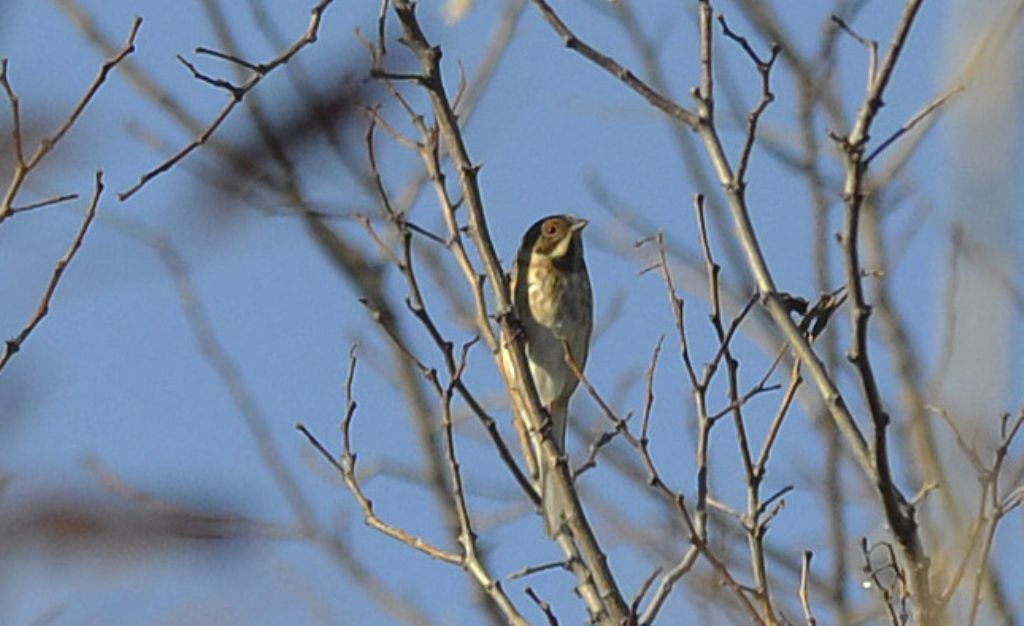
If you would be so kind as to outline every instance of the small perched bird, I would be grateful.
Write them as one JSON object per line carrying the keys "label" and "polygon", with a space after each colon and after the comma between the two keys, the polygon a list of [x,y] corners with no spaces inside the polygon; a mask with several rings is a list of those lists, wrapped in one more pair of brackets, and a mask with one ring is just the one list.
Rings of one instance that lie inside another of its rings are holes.
{"label": "small perched bird", "polygon": [[[550,414],[552,438],[564,455],[569,400],[580,381],[566,360],[565,347],[567,343],[573,360],[582,372],[587,359],[593,323],[593,301],[590,281],[584,258],[582,232],[588,221],[569,215],[552,215],[537,221],[525,234],[518,250],[511,273],[511,300],[525,336],[526,354],[541,403]],[[534,450],[546,529],[552,536],[564,517],[564,506],[555,495],[552,467],[546,467],[536,444]],[[511,373],[511,366],[506,356],[506,367]]]}

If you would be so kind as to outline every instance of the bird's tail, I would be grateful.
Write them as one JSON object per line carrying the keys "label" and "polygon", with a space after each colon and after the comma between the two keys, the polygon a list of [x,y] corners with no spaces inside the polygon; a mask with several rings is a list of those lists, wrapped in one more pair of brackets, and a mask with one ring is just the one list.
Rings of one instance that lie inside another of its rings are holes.
{"label": "bird's tail", "polygon": [[[546,533],[553,537],[566,518],[570,507],[560,493],[557,487],[557,468],[545,461],[538,446],[535,446],[534,452],[537,460],[539,485],[541,489],[542,509]],[[552,438],[556,444],[560,455],[564,457],[567,420],[567,402],[554,402],[549,410],[552,421],[551,428]]]}

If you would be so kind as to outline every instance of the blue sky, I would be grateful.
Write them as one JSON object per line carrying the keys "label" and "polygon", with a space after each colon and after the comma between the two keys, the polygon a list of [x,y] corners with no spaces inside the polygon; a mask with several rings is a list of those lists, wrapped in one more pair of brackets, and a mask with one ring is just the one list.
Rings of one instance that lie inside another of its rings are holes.
{"label": "blue sky", "polygon": [[[348,350],[355,341],[362,346],[355,390],[360,406],[354,430],[361,463],[416,469],[418,462],[408,419],[387,374],[387,349],[355,295],[293,217],[258,212],[274,199],[232,200],[198,180],[195,171],[218,173],[207,154],[196,154],[122,204],[115,197],[166,154],[140,142],[134,128],[177,148],[189,138],[115,72],[49,164],[30,180],[23,201],[74,191],[84,199],[21,216],[0,225],[0,330],[12,336],[32,311],[51,268],[77,227],[95,169],[103,168],[107,187],[96,221],[57,294],[51,312],[0,377],[0,472],[11,477],[0,504],[23,505],[44,497],[84,497],[116,502],[81,464],[93,456],[135,487],[178,503],[282,523],[293,520],[225,388],[198,351],[172,280],[153,251],[123,232],[125,219],[168,236],[180,250],[212,327],[271,426],[273,439],[326,527],[338,530],[361,560],[385,568],[389,581],[439,623],[474,624],[478,614],[460,598],[470,584],[460,570],[430,560],[363,527],[354,501],[292,428],[299,420],[336,447]],[[565,210],[589,219],[588,255],[597,301],[598,324],[611,323],[592,349],[588,376],[623,413],[642,404],[641,375],[660,336],[667,336],[656,383],[655,452],[676,487],[692,495],[693,469],[689,400],[662,281],[628,245],[635,239],[594,202],[591,180],[595,179],[693,252],[697,248],[690,197],[697,190],[682,168],[664,120],[635,95],[564,47],[530,7],[465,136],[472,156],[483,165],[480,178],[495,246],[509,260],[524,229],[540,216]],[[298,541],[245,541],[214,549],[201,544],[113,559],[101,548],[65,552],[36,545],[6,545],[17,565],[0,576],[0,622],[25,625],[55,609],[53,624],[245,624],[390,623],[321,551]],[[956,200],[959,134],[941,123],[912,160],[913,193],[896,207],[885,231],[891,246],[926,206],[928,210],[891,276],[898,303],[929,369],[934,366],[949,225],[961,208]],[[52,2],[10,2],[0,29],[0,55],[7,57],[26,121],[50,128],[68,112],[103,60]],[[232,67],[191,53],[196,46],[218,47],[199,2],[83,2],[109,36],[121,43],[135,14],[145,17],[132,58],[201,120],[213,119],[226,94],[194,80],[174,58],[181,53],[211,74],[229,77]],[[758,150],[751,164],[749,200],[766,254],[783,289],[813,297],[809,200],[802,183]],[[878,121],[876,139],[896,129],[945,85],[952,8],[926,2]],[[800,410],[786,424],[765,488],[796,487],[770,536],[797,555],[806,536],[824,542],[822,526],[803,512],[821,506],[814,493],[821,456],[811,420]],[[373,32],[377,3],[337,3],[326,12],[319,40],[296,60],[314,80],[364,61],[352,28]],[[697,80],[695,27],[687,3],[654,9],[639,2],[643,26],[661,47],[679,100]],[[423,2],[420,11],[428,37],[444,46],[449,88],[454,88],[460,59],[472,72],[496,21],[498,3],[482,3],[459,25],[446,26],[435,3]],[[459,450],[471,492],[497,492],[502,498],[473,497],[475,511],[504,512],[524,505],[475,421],[460,427]],[[385,474],[366,483],[381,515],[443,544],[434,502],[410,482]],[[376,210],[326,148],[305,152],[299,161],[306,193],[336,212]],[[525,515],[486,534],[498,576],[558,556],[533,515]],[[581,36],[635,69],[640,64],[614,21],[581,4],[559,9]],[[625,497],[634,523],[656,525],[659,511],[612,473],[599,470],[583,481],[583,493],[614,502]],[[827,11],[823,2],[778,3],[799,47],[810,51]],[[786,143],[794,141],[793,84],[782,68],[772,77],[778,100],[764,116],[764,127]],[[1014,410],[1021,401],[1020,314],[1011,315],[1008,356],[982,365],[1007,373],[1003,409]],[[841,90],[850,113],[863,92],[865,54],[848,38],[839,45]],[[221,3],[249,59],[268,59],[275,52],[254,30],[246,1]],[[529,580],[571,624],[583,618],[567,575],[548,573]],[[473,389],[508,422],[502,392],[485,347],[471,353]],[[735,445],[724,432],[715,443],[720,493],[741,507]],[[655,564],[610,540],[610,557],[628,595],[637,588]],[[283,71],[269,76],[256,92],[275,120],[299,104]],[[714,351],[702,293],[684,284],[695,351],[707,357]],[[897,17],[897,3],[873,2],[857,18],[857,30],[885,42]],[[419,165],[381,134],[382,170],[395,193]],[[736,48],[720,41],[718,50],[750,105],[756,99],[754,72]],[[305,29],[309,2],[273,5],[274,22],[289,41]],[[877,510],[858,501],[849,512],[851,536],[884,537]],[[738,346],[748,385],[757,380],[769,357],[745,337]],[[579,394],[574,409],[588,434],[607,428],[593,403]],[[425,226],[441,227],[432,193],[423,193],[412,214]],[[240,109],[220,132],[225,141],[241,141],[252,128]],[[676,593],[665,619],[680,619],[692,608],[693,594]],[[411,317],[403,321],[423,355],[440,362]],[[369,250],[369,242],[357,223],[340,219],[336,227]],[[1020,164],[1020,124],[1015,120],[1006,133],[1013,161]],[[516,581],[508,587],[531,621],[540,618]],[[750,29],[730,3],[717,3],[735,29]],[[886,358],[877,356],[887,397],[896,398]],[[443,316],[446,302],[436,286],[427,292],[428,304]],[[344,135],[356,156],[363,156],[360,129]],[[1022,221],[1011,212],[1003,227],[1017,241]],[[451,340],[467,341],[472,332],[446,323]],[[734,151],[743,137],[727,126],[724,139]],[[580,459],[588,442],[575,438],[569,448]],[[751,406],[770,416],[775,398]],[[1005,536],[1019,532],[1019,517],[1006,523]],[[609,315],[616,296],[624,298],[620,316]],[[390,292],[400,294],[401,280],[391,273]],[[727,277],[744,276],[742,268],[725,267]],[[406,129],[396,108],[384,113]],[[1008,194],[1019,209],[1019,182]]]}

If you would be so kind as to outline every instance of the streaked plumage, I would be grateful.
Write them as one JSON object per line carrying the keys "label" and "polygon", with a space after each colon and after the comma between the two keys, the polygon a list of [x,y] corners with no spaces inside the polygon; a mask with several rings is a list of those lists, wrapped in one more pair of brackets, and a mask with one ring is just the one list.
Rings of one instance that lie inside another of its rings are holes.
{"label": "streaked plumage", "polygon": [[[513,266],[511,278],[512,302],[525,334],[526,351],[540,400],[551,416],[553,438],[564,455],[568,403],[579,381],[566,361],[563,340],[567,342],[573,358],[582,371],[587,359],[593,323],[592,291],[583,253],[582,231],[587,221],[568,215],[554,215],[539,220],[524,235]],[[539,463],[538,474],[547,532],[551,535],[563,515],[562,508],[553,496],[550,473],[543,463]],[[535,450],[535,458],[540,458],[539,452]]]}

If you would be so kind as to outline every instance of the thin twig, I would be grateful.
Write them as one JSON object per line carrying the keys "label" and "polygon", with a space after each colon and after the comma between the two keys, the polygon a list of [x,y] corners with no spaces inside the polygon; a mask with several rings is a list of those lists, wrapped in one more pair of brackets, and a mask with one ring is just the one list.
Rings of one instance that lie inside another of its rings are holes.
{"label": "thin twig", "polygon": [[524,591],[526,594],[543,613],[549,626],[558,626],[559,622],[552,609],[549,603],[541,599],[531,587],[526,587]]}
{"label": "thin twig", "polygon": [[434,546],[421,538],[382,520],[374,510],[373,503],[365,494],[356,473],[356,465],[357,457],[353,451],[351,435],[351,427],[358,405],[354,398],[353,386],[356,367],[358,362],[356,345],[350,351],[348,372],[345,383],[346,407],[341,423],[342,447],[340,459],[335,457],[302,423],[296,424],[296,429],[300,431],[314,448],[339,474],[363,511],[365,523],[370,527],[435,559],[457,565],[462,565],[463,561],[461,556]]}
{"label": "thin twig", "polygon": [[80,196],[76,193],[70,193],[54,196],[49,198],[24,205],[11,208],[10,213],[12,215],[23,212],[27,212],[36,209],[54,205],[78,199]]}
{"label": "thin twig", "polygon": [[653,351],[650,363],[645,374],[645,385],[644,402],[642,412],[642,422],[640,436],[641,441],[646,440],[648,436],[651,412],[653,408],[654,400],[654,378],[659,356],[664,340],[664,335],[661,335]]}
{"label": "thin twig", "polygon": [[52,134],[41,141],[33,154],[27,158],[23,145],[19,101],[9,81],[7,59],[0,60],[0,83],[11,105],[12,125],[11,133],[15,151],[15,165],[11,180],[0,202],[0,224],[12,215],[16,198],[29,173],[54,149],[72,128],[89,105],[112,71],[135,51],[135,40],[142,23],[142,18],[135,16],[125,43],[103,63],[98,73],[81,97],[61,124]]}
{"label": "thin twig", "polygon": [[54,294],[63,277],[66,270],[80,249],[86,234],[96,215],[98,204],[104,188],[102,170],[98,170],[95,175],[94,192],[81,223],[66,252],[56,263],[34,313],[18,334],[5,342],[3,351],[0,355],[0,372],[21,348],[24,343],[49,312]]}
{"label": "thin twig", "polygon": [[724,15],[719,15],[718,19],[725,35],[739,44],[754,64],[759,73],[761,80],[761,96],[754,108],[747,114],[747,130],[744,144],[736,166],[735,179],[738,185],[745,185],[746,175],[753,147],[757,137],[757,129],[760,118],[769,105],[774,101],[775,96],[770,87],[770,77],[772,68],[781,50],[779,45],[773,44],[768,58],[764,59],[755,51],[746,38],[739,35],[730,29]]}
{"label": "thin twig", "polygon": [[878,155],[908,132],[948,103],[952,98],[965,90],[966,85],[956,85],[951,89],[939,95],[914,115],[897,130],[872,150],[864,160],[864,166],[869,165]]}
{"label": "thin twig", "polygon": [[435,370],[431,370],[426,374],[438,397],[441,413],[445,451],[452,488],[452,500],[459,522],[459,531],[458,540],[463,552],[461,565],[476,581],[479,587],[500,611],[506,622],[515,626],[527,626],[527,623],[504,590],[500,581],[491,576],[477,546],[477,536],[473,529],[464,491],[461,469],[457,457],[451,408],[454,387],[461,379],[466,367],[469,349],[477,342],[475,338],[463,346],[459,363],[450,374],[451,379],[447,385],[442,386]]}
{"label": "thin twig", "polygon": [[511,581],[529,576],[538,573],[559,568],[567,570],[568,568],[564,561],[554,561],[537,565],[525,567],[510,574],[506,578]]}
{"label": "thin twig", "polygon": [[804,550],[801,571],[799,591],[799,597],[807,626],[817,626],[817,621],[813,615],[808,588],[808,583],[810,567],[813,554],[810,550]]}
{"label": "thin twig", "polygon": [[136,183],[118,194],[118,200],[125,201],[145,186],[148,182],[171,169],[199,147],[207,143],[246,95],[253,89],[271,72],[289,61],[304,48],[316,41],[323,14],[333,0],[321,0],[311,8],[311,16],[306,31],[275,57],[267,62],[257,64],[263,71],[253,73],[252,77],[237,87],[237,91],[231,90],[231,98],[209,124],[190,142],[160,164],[142,174]]}
{"label": "thin twig", "polygon": [[614,59],[600,52],[583,41],[572,32],[545,0],[531,0],[542,16],[560,36],[567,48],[577,52],[618,79],[668,116],[692,128],[696,127],[700,121],[697,114],[679,105],[666,96],[658,92],[628,69],[624,67]]}
{"label": "thin twig", "polygon": [[867,78],[867,84],[870,85],[874,84],[878,69],[878,42],[874,40],[865,38],[848,25],[846,21],[838,16],[832,15],[830,19],[839,29],[847,34],[868,51]]}

